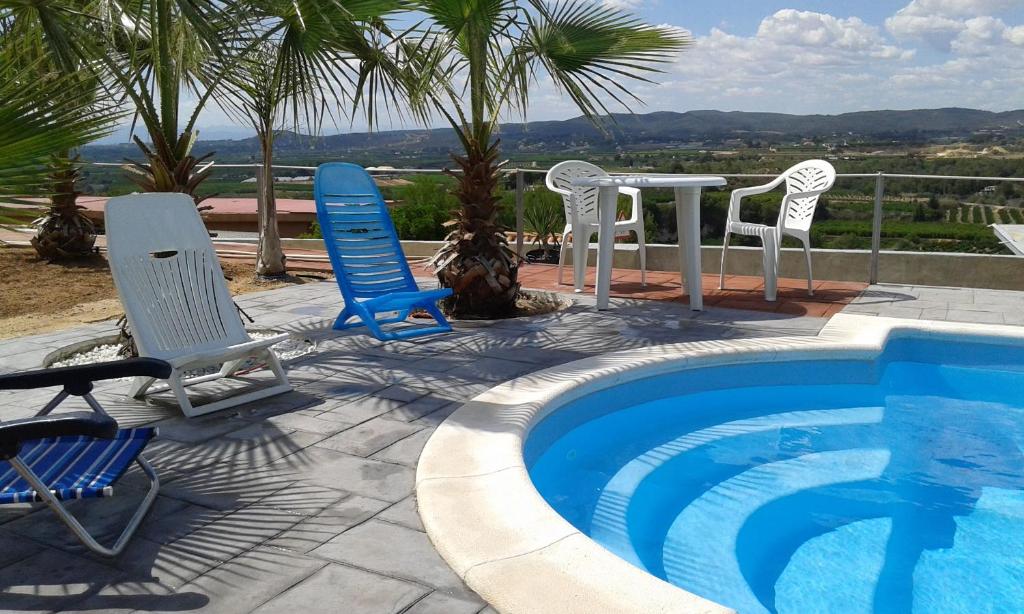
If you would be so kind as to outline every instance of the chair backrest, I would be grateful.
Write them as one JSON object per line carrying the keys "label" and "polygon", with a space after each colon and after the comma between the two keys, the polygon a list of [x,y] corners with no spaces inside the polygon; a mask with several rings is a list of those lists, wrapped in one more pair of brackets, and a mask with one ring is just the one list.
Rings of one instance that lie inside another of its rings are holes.
{"label": "chair backrest", "polygon": [[587,162],[574,160],[560,163],[551,168],[546,175],[546,184],[549,189],[562,195],[567,224],[572,222],[572,209],[575,203],[580,223],[591,224],[598,224],[599,196],[599,189],[575,187],[571,184],[574,179],[585,177],[605,176],[609,174],[599,167]]}
{"label": "chair backrest", "polygon": [[327,163],[318,167],[315,177],[314,188],[318,222],[341,292],[346,300],[368,299],[396,292],[416,292],[418,288],[404,255],[397,234],[383,198],[373,179],[362,167],[347,163]]}
{"label": "chair backrest", "polygon": [[836,177],[836,172],[834,168],[829,162],[822,160],[808,160],[793,166],[783,173],[787,188],[787,194],[802,193],[813,193],[813,195],[800,198],[787,198],[788,202],[785,216],[780,218],[779,223],[783,229],[792,229],[805,231],[809,229],[818,203],[821,195],[833,187]]}
{"label": "chair backrest", "polygon": [[108,245],[108,260],[119,295],[141,355],[169,359],[250,341],[232,299],[207,230],[190,196],[178,193],[148,193],[111,198],[105,206],[105,223]]}

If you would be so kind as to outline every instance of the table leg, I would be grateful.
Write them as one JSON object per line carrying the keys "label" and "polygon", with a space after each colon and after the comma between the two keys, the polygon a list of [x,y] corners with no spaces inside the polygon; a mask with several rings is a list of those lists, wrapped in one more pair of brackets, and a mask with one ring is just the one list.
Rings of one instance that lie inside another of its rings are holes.
{"label": "table leg", "polygon": [[614,225],[616,218],[616,207],[618,196],[618,187],[606,188],[602,187],[599,191],[599,226],[596,293],[596,306],[598,310],[609,309],[609,297],[614,251]]}
{"label": "table leg", "polygon": [[573,267],[574,289],[575,293],[580,293],[584,292],[586,267],[589,254],[589,238],[588,234],[589,228],[579,223],[578,218],[574,216],[573,221],[572,243],[573,253]]}
{"label": "table leg", "polygon": [[690,308],[694,311],[703,311],[702,275],[700,229],[700,187],[696,188],[675,188],[677,221],[677,228],[679,237],[681,282],[690,297]]}

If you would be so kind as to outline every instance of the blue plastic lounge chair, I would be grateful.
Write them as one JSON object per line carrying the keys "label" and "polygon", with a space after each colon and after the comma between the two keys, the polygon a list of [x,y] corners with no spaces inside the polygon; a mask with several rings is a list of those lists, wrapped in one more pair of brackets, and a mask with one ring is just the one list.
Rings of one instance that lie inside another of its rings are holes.
{"label": "blue plastic lounge chair", "polygon": [[[383,198],[371,176],[361,166],[345,163],[328,163],[320,166],[316,172],[314,187],[318,221],[345,305],[334,325],[334,329],[341,330],[364,324],[378,340],[395,340],[451,331],[451,327],[435,303],[453,294],[451,288],[421,291],[413,278]],[[423,309],[436,320],[437,326],[403,328],[385,332],[380,325],[404,321],[413,309]],[[378,314],[395,314],[382,319],[378,319]]]}
{"label": "blue plastic lounge chair", "polygon": [[[152,428],[119,429],[117,422],[106,413],[91,393],[94,381],[126,377],[150,377],[166,379],[171,373],[171,366],[163,360],[140,358],[108,363],[0,375],[0,390],[22,390],[58,386],[64,387],[35,417],[0,423],[0,504],[35,502],[46,502],[89,550],[105,556],[116,556],[122,551],[150,508],[158,493],[159,481],[154,470],[140,453],[157,431]],[[120,478],[134,461],[150,480],[150,489],[114,545],[108,548],[98,543],[61,502],[67,500],[112,496],[112,484]],[[93,411],[48,415],[69,395],[82,396]]]}

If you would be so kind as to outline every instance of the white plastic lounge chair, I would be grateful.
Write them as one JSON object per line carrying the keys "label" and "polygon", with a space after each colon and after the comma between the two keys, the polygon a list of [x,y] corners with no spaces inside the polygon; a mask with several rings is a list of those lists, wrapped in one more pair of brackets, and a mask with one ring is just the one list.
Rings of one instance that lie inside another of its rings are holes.
{"label": "white plastic lounge chair", "polygon": [[[151,507],[159,491],[159,481],[155,471],[141,454],[146,445],[157,434],[154,428],[119,429],[116,421],[108,415],[91,393],[94,381],[133,376],[167,377],[172,369],[166,362],[153,359],[138,358],[113,362],[0,375],[0,390],[30,390],[58,386],[63,388],[33,417],[0,423],[0,504],[46,502],[87,548],[101,555],[112,557],[121,553]],[[113,485],[134,462],[149,479],[150,487],[123,530],[110,547],[100,544],[63,504],[66,500],[106,497],[113,495]],[[52,411],[71,395],[82,397],[93,410],[50,415]]]}
{"label": "white plastic lounge chair", "polygon": [[[211,240],[191,198],[184,194],[150,193],[113,198],[106,205],[105,221],[108,243],[108,257],[114,280],[140,355],[166,360],[174,368],[165,385],[154,386],[155,378],[137,377],[128,392],[132,397],[141,398],[147,394],[172,390],[185,416],[196,416],[290,391],[291,387],[277,357],[268,348],[287,338],[286,334],[254,341],[245,330],[229,292]],[[193,405],[186,392],[186,387],[231,376],[251,358],[263,361],[275,376],[274,384],[197,406]],[[189,377],[186,372],[218,366],[216,373]]]}
{"label": "white plastic lounge chair", "polygon": [[[768,184],[734,190],[731,195],[723,245],[720,278],[720,288],[725,290],[726,261],[731,234],[761,237],[763,247],[763,258],[766,297],[770,300],[775,300],[776,296],[782,237],[787,235],[797,238],[803,244],[808,274],[808,294],[813,296],[813,287],[809,232],[816,207],[821,195],[831,189],[836,179],[836,172],[831,164],[822,160],[808,160],[795,165]],[[744,197],[769,192],[785,182],[787,192],[783,198],[777,223],[773,226],[743,222],[740,215],[741,202]]]}
{"label": "white plastic lounge chair", "polygon": [[[557,283],[562,283],[564,265],[569,234],[573,241],[579,240],[589,245],[590,237],[599,231],[598,216],[598,202],[599,190],[595,188],[577,188],[572,186],[573,178],[603,176],[609,174],[598,166],[582,161],[566,161],[556,165],[549,170],[546,176],[547,189],[562,195],[567,222],[563,232],[563,248],[560,253],[557,276]],[[629,219],[615,222],[616,236],[622,232],[632,232],[636,235],[638,243],[642,285],[646,285],[646,242],[641,194],[638,188],[620,187],[619,193],[632,198],[632,207]],[[573,267],[580,275],[585,269],[585,264]]]}

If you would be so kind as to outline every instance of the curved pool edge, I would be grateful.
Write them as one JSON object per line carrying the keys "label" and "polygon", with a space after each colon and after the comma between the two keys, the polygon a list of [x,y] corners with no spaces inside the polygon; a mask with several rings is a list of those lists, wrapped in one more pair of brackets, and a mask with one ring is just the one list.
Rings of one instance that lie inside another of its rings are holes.
{"label": "curved pool edge", "polygon": [[417,467],[416,492],[420,516],[434,546],[461,579],[500,612],[732,612],[728,608],[682,590],[622,560],[571,525],[544,501],[529,477],[523,455],[524,442],[534,424],[572,400],[621,383],[683,369],[720,365],[826,357],[870,360],[880,355],[888,339],[906,330],[943,336],[1024,340],[1024,327],[908,320],[841,314],[834,316],[816,337],[781,337],[684,343],[609,353],[541,370],[494,387],[461,407],[439,426],[424,448]]}

